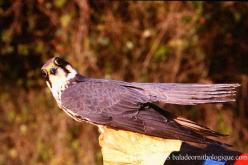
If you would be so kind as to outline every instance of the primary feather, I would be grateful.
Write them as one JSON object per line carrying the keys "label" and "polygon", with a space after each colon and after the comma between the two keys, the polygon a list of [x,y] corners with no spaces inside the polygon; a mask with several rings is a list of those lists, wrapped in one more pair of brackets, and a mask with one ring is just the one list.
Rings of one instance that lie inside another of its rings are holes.
{"label": "primary feather", "polygon": [[190,105],[208,103],[224,102],[235,101],[236,89],[239,85],[240,84],[194,84],[172,83],[133,83],[135,87],[136,86],[139,87],[145,90],[145,93],[151,96],[151,101],[158,101],[173,104]]}

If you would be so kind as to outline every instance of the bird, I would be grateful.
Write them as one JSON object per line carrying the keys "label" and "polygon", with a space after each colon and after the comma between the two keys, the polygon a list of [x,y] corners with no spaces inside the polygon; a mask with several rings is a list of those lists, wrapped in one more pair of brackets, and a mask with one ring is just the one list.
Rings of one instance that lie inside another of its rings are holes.
{"label": "bird", "polygon": [[129,82],[117,80],[101,79],[91,78],[81,75],[69,62],[58,56],[48,60],[41,68],[41,76],[45,79],[46,83],[49,88],[59,107],[68,115],[77,121],[90,123],[99,127],[103,126],[112,129],[134,132],[140,134],[166,139],[173,139],[201,144],[209,144],[225,146],[229,145],[209,137],[217,137],[226,136],[207,127],[185,118],[176,115],[162,108],[159,103],[186,105],[192,105],[208,103],[219,103],[235,101],[236,91],[240,85],[238,83],[226,84],[210,84],[188,83],[155,83],[133,82]]}

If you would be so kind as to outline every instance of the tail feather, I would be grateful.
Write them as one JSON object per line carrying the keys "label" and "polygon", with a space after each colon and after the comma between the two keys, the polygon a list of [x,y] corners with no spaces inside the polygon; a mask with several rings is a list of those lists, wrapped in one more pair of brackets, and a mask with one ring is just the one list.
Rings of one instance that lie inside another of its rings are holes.
{"label": "tail feather", "polygon": [[225,135],[210,129],[204,126],[198,124],[192,121],[181,117],[177,117],[176,119],[173,119],[181,125],[186,128],[188,128],[204,136],[210,136],[215,137],[228,136],[226,135]]}

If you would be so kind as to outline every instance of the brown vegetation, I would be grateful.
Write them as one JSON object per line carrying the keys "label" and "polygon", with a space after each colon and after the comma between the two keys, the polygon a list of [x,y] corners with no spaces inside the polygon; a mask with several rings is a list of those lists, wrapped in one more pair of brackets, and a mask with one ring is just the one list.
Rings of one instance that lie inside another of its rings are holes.
{"label": "brown vegetation", "polygon": [[13,1],[0,1],[0,92],[0,164],[101,164],[101,155],[98,144],[98,134],[95,127],[84,123],[78,123],[69,118],[59,109],[40,76],[40,68],[47,59],[57,54],[63,56],[75,66],[82,74],[92,77],[117,79],[129,81],[150,82],[184,82],[217,83],[240,82],[242,86],[236,103],[194,106],[179,106],[165,105],[166,109],[198,122],[222,133],[231,135],[221,140],[234,145],[234,149],[248,152],[248,110],[248,46],[248,4],[239,2],[224,2],[220,3],[198,2],[112,2],[105,1],[57,0],[53,1],[43,0],[37,0]]}

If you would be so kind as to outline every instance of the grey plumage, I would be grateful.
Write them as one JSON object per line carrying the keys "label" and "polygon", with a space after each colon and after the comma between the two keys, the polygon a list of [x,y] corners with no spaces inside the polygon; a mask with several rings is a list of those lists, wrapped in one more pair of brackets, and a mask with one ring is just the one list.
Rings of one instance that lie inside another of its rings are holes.
{"label": "grey plumage", "polygon": [[142,133],[148,135],[165,138],[179,139],[184,141],[188,141],[200,143],[208,143],[221,144],[221,143],[205,137],[206,136],[222,136],[221,134],[188,120],[177,117],[155,105],[156,102],[160,102],[176,104],[189,105],[204,103],[222,102],[233,101],[238,84],[220,84],[212,85],[190,84],[164,83],[131,83],[120,81],[82,78],[78,74],[74,81],[78,82],[70,86],[62,92],[61,98],[62,108],[69,110],[74,118],[87,121],[96,124],[109,126],[109,127]]}
{"label": "grey plumage", "polygon": [[41,67],[42,75],[51,91],[59,106],[69,115],[78,121],[86,121],[98,125],[104,125],[112,128],[126,130],[163,138],[178,139],[184,141],[188,141],[207,144],[223,144],[206,137],[213,136],[217,137],[223,135],[208,128],[200,125],[194,122],[172,114],[156,105],[156,103],[160,102],[172,104],[189,105],[208,103],[228,102],[235,101],[236,89],[240,84],[192,84],[170,83],[132,83],[121,81],[98,79],[92,79],[81,76],[77,72],[69,63],[58,57],[54,57]]}

